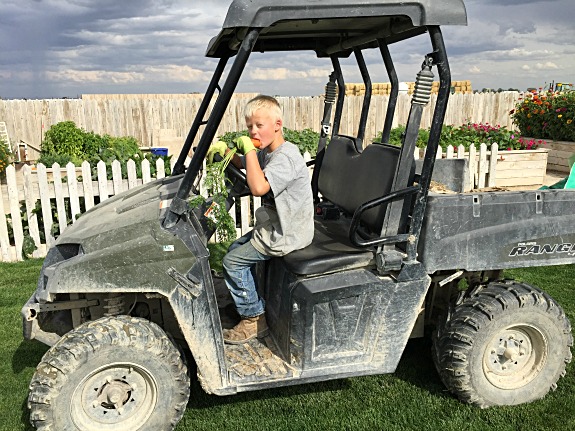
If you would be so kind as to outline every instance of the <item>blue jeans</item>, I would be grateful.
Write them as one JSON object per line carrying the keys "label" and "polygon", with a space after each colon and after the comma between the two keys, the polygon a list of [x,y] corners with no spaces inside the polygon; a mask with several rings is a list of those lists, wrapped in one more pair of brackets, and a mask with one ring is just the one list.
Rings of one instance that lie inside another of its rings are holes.
{"label": "blue jeans", "polygon": [[256,250],[253,246],[250,241],[252,233],[250,232],[231,244],[222,262],[225,283],[231,294],[236,306],[238,313],[243,317],[254,317],[264,313],[265,303],[263,299],[259,297],[255,280],[255,264],[260,261],[270,260],[271,256],[265,255]]}

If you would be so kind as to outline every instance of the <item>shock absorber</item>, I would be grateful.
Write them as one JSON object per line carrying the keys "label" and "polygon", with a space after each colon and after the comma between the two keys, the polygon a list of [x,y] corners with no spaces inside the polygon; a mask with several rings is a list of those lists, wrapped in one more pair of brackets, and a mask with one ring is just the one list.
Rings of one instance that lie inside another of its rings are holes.
{"label": "shock absorber", "polygon": [[430,100],[434,76],[434,75],[431,69],[433,61],[430,56],[426,56],[421,69],[419,73],[417,74],[412,101],[412,104],[426,105]]}
{"label": "shock absorber", "polygon": [[318,194],[318,180],[322,162],[328,137],[331,133],[331,125],[330,121],[331,117],[332,107],[336,100],[337,94],[337,75],[335,71],[330,74],[329,80],[325,88],[324,110],[321,125],[321,131],[317,149],[315,163],[313,171],[311,184],[314,201],[317,205],[319,201]]}
{"label": "shock absorber", "polygon": [[[325,96],[324,105],[332,105],[335,103],[337,95],[337,87],[336,80],[337,78],[335,72],[331,72],[328,83],[326,85],[325,92]],[[324,117],[322,124],[322,130],[324,126],[325,127],[324,123],[326,123],[329,128],[329,117],[327,118]],[[326,135],[331,134],[331,130],[328,128],[323,130]]]}
{"label": "shock absorber", "polygon": [[103,306],[104,312],[104,316],[113,316],[117,315],[124,314],[125,307],[124,296],[118,293],[112,293],[107,295],[103,300],[104,302]]}

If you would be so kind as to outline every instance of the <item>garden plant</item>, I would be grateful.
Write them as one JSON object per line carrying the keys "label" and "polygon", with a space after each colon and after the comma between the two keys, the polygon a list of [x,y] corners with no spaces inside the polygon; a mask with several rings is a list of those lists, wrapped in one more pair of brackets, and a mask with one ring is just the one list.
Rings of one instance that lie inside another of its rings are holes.
{"label": "garden plant", "polygon": [[[545,141],[541,139],[524,138],[520,134],[510,130],[503,126],[486,123],[474,123],[470,121],[460,126],[448,125],[444,125],[441,132],[440,145],[445,152],[448,146],[456,148],[462,145],[467,151],[470,145],[477,146],[484,143],[489,146],[496,142],[501,150],[534,150],[545,145]],[[398,146],[401,145],[402,136],[405,132],[405,126],[400,126],[391,130],[389,144]],[[417,148],[425,148],[429,137],[429,129],[420,129],[417,144]],[[375,140],[381,141],[381,133]]]}
{"label": "garden plant", "polygon": [[540,91],[528,93],[518,102],[514,110],[510,112],[514,123],[518,128],[522,135],[540,139],[549,139],[559,141],[575,141],[575,125],[572,123],[575,119],[575,91],[553,92],[555,91]]}
{"label": "garden plant", "polygon": [[131,159],[136,162],[137,174],[141,177],[141,162],[145,159],[149,160],[151,175],[155,176],[155,161],[160,157],[165,160],[165,174],[169,175],[171,171],[169,160],[171,156],[160,156],[149,153],[143,153],[136,139],[132,137],[113,137],[109,135],[101,135],[78,128],[73,121],[64,121],[51,126],[45,134],[39,162],[47,166],[51,166],[55,163],[64,166],[70,162],[79,167],[84,160],[88,161],[92,167],[94,177],[97,172],[97,163],[101,160],[106,163],[109,179],[111,179],[111,165],[114,160],[118,160],[121,165],[123,178],[127,178],[127,161]]}

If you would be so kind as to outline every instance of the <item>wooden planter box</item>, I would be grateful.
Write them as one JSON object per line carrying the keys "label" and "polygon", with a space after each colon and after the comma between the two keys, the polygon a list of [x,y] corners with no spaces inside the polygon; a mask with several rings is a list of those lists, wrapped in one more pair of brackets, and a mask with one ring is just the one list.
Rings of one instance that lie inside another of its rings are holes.
{"label": "wooden planter box", "polygon": [[[456,150],[450,146],[445,154],[439,150],[436,158],[460,158],[467,159],[468,165],[467,178],[463,186],[463,190],[477,189],[488,187],[514,187],[543,185],[545,181],[549,149],[523,150],[499,150],[496,143],[488,148],[486,144],[481,144],[479,149],[471,145],[467,153],[461,144]],[[416,159],[423,158],[425,152],[418,148],[414,155]]]}
{"label": "wooden planter box", "polygon": [[538,149],[536,150],[500,150],[497,155],[497,159],[495,181],[495,185],[502,187],[523,186],[542,185],[544,182],[548,165],[549,149]]}
{"label": "wooden planter box", "polygon": [[569,173],[570,171],[568,163],[569,158],[575,153],[575,142],[561,141],[548,141],[547,145],[546,145],[549,149],[548,170]]}

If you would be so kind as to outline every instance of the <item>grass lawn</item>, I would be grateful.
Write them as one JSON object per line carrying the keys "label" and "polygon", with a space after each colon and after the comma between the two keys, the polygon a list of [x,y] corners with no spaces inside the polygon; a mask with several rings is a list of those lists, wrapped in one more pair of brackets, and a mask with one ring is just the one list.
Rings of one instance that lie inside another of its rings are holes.
{"label": "grass lawn", "polygon": [[[432,364],[429,340],[411,340],[395,373],[390,375],[363,377],[220,397],[205,394],[197,383],[193,384],[190,403],[177,431],[216,430],[412,430],[478,430],[516,431],[541,430],[575,430],[575,370],[572,364],[568,366],[567,376],[559,381],[558,389],[544,399],[527,405],[482,410],[459,403],[443,387]],[[13,264],[0,263],[0,376],[0,431],[31,430],[26,407],[27,387],[35,367],[48,347],[36,342],[23,341],[21,333],[20,309],[35,289],[36,280],[42,264],[42,260],[32,260]],[[571,291],[575,281],[575,265],[507,271],[507,276],[517,278],[545,289],[562,305],[571,321],[575,323],[575,294]]]}

